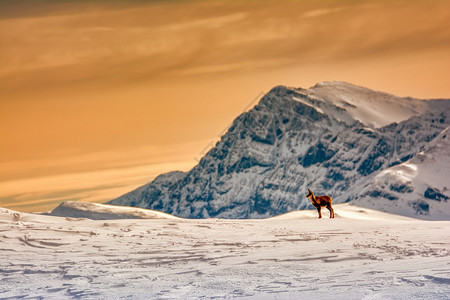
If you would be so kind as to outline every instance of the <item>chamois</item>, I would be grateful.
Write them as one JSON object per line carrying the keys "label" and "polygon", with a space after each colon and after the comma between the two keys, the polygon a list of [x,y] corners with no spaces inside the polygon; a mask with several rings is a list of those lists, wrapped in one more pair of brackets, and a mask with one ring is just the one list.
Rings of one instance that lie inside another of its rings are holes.
{"label": "chamois", "polygon": [[326,206],[326,207],[330,212],[330,218],[334,218],[335,217],[333,208],[332,207],[332,199],[331,197],[326,195],[318,196],[314,196],[313,192],[312,191],[308,189],[308,194],[306,197],[310,199],[313,205],[317,208],[319,216],[319,218],[322,218],[321,209],[322,206]]}

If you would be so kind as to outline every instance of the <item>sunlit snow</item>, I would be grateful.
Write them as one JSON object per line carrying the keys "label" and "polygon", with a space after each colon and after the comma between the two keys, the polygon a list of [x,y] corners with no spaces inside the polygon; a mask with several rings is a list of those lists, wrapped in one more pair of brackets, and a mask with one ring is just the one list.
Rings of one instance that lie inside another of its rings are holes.
{"label": "sunlit snow", "polygon": [[[199,220],[177,219],[92,220],[27,214],[0,208],[0,272],[1,276],[0,297],[60,299],[74,298],[89,299],[210,299],[214,298],[289,299],[445,299],[450,293],[450,221],[433,222],[411,219],[344,204],[335,205],[336,219],[317,219],[316,211],[301,211],[263,220],[240,220],[206,219]],[[90,207],[95,210],[105,208]]]}

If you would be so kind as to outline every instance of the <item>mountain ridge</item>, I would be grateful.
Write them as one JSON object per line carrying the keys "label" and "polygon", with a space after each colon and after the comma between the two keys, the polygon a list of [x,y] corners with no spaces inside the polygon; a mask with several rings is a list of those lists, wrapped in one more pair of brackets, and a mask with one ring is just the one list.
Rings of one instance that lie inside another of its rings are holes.
{"label": "mountain ridge", "polygon": [[[449,125],[450,100],[420,100],[409,97],[403,98],[342,82],[322,82],[308,89],[277,86],[264,95],[254,108],[238,116],[220,140],[200,161],[190,172],[170,172],[158,177],[152,182],[107,203],[125,205],[154,209],[182,217],[205,218],[212,217],[235,218],[261,218],[310,207],[310,203],[303,194],[308,187],[317,192],[330,194],[336,203],[356,201],[362,191],[379,172],[405,162],[415,157]],[[359,200],[358,205],[373,205]],[[382,203],[386,197],[377,197]]]}

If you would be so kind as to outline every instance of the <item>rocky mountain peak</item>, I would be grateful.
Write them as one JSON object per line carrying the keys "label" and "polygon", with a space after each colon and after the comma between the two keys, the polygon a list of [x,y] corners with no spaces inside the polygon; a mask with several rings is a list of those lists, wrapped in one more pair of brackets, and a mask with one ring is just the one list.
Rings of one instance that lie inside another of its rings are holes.
{"label": "rocky mountain peak", "polygon": [[[408,98],[402,98],[341,82],[324,82],[307,89],[278,86],[270,90],[253,109],[237,117],[228,131],[191,171],[184,173],[171,173],[159,177],[152,182],[110,202],[112,204],[127,205],[153,209],[183,217],[200,218],[214,217],[233,218],[266,217],[312,206],[305,196],[305,191],[309,188],[319,194],[329,194],[337,202],[361,201],[361,193],[380,172],[413,159],[449,126],[449,101],[426,101]],[[383,201],[392,201],[388,198],[378,197]],[[412,206],[404,204],[406,212]]]}

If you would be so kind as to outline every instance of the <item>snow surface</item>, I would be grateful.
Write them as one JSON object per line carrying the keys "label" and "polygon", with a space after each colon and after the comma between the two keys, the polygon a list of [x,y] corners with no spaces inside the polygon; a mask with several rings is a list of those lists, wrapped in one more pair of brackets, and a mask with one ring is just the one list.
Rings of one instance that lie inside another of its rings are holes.
{"label": "snow surface", "polygon": [[335,219],[316,219],[316,211],[299,211],[263,220],[185,219],[95,220],[58,217],[22,213],[0,208],[0,298],[91,299],[118,299],[122,298],[143,299],[209,299],[213,298],[274,299],[447,299],[450,292],[450,222],[416,220],[344,204],[337,204]]}

